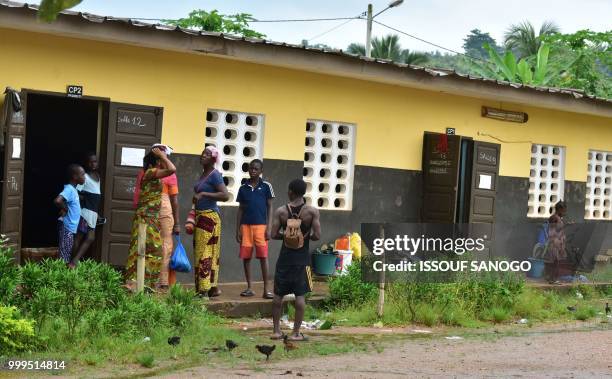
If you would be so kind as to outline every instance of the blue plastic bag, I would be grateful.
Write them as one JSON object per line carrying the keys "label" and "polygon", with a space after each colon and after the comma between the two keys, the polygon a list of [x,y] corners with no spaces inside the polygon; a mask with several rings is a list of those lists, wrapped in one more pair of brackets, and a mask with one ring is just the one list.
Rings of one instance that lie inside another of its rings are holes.
{"label": "blue plastic bag", "polygon": [[192,268],[189,259],[183,246],[180,239],[180,237],[177,233],[174,238],[174,243],[175,247],[170,262],[170,269],[179,272],[183,272],[187,273],[191,272]]}

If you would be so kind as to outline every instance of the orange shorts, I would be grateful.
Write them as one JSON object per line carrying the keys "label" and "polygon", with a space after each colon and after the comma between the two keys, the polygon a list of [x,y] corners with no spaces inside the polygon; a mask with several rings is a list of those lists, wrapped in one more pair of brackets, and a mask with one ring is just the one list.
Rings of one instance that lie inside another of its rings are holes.
{"label": "orange shorts", "polygon": [[242,237],[240,249],[240,259],[251,259],[252,255],[253,247],[255,247],[256,254],[256,258],[260,259],[264,259],[268,257],[268,243],[265,238],[266,225],[248,225],[245,224],[241,225]]}

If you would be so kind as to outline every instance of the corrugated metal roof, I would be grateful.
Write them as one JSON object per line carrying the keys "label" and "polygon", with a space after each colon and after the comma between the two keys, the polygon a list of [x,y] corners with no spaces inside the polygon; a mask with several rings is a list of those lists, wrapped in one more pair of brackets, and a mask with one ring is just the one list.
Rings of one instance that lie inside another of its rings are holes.
{"label": "corrugated metal roof", "polygon": [[[225,33],[212,32],[190,29],[164,24],[143,22],[136,19],[124,18],[109,16],[102,16],[84,12],[77,12],[65,9],[61,14],[78,17],[93,23],[113,23],[118,22],[136,27],[149,28],[156,31],[178,31],[191,36],[200,36],[213,37],[235,41],[242,41],[255,44],[278,46],[303,50],[311,52],[342,56],[374,63],[394,66],[404,69],[425,72],[434,77],[442,77],[447,76],[491,83],[501,86],[532,90],[558,95],[569,95],[576,99],[586,99],[603,103],[607,105],[612,104],[612,100],[587,94],[582,90],[566,88],[560,88],[526,85],[476,76],[460,73],[454,70],[426,67],[394,62],[390,60],[360,56],[348,53],[340,49],[329,49],[317,48],[257,38],[247,37]],[[4,0],[0,0],[0,6],[12,8],[26,8],[34,11],[38,10],[38,5]]]}

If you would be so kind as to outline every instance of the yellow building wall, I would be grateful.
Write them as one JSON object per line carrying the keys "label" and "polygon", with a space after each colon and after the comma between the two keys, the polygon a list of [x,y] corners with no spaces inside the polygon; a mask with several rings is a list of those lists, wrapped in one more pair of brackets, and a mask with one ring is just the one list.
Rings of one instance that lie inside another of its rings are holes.
{"label": "yellow building wall", "polygon": [[[106,97],[113,101],[164,107],[163,141],[180,153],[199,154],[204,146],[205,114],[207,109],[218,109],[265,114],[264,158],[303,160],[305,124],[307,119],[322,119],[357,124],[355,164],[413,170],[420,170],[423,131],[444,132],[446,127],[455,127],[458,134],[480,140],[501,144],[500,175],[528,177],[529,173],[531,142],[566,146],[566,180],[585,181],[588,149],[612,151],[612,119],[509,104],[292,70],[195,55],[0,29],[0,85],[64,93],[67,84],[84,85],[84,95]],[[479,113],[482,105],[527,112],[530,120],[525,125],[482,118]],[[478,135],[479,131],[509,143],[503,143],[493,138]]]}

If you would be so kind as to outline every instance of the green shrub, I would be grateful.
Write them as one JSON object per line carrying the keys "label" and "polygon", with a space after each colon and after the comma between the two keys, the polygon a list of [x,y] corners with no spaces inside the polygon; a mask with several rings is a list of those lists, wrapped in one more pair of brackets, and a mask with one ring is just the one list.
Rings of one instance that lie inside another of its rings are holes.
{"label": "green shrub", "polygon": [[482,312],[482,319],[496,323],[502,323],[510,318],[510,311],[507,309],[499,307],[493,307]]}
{"label": "green shrub", "polygon": [[597,313],[596,309],[590,306],[582,306],[584,307],[579,307],[574,313],[574,317],[576,320],[585,321],[589,319],[594,317]]}
{"label": "green shrub", "polygon": [[549,315],[551,311],[547,310],[548,304],[546,295],[537,290],[529,289],[526,290],[518,296],[513,308],[515,315],[521,318],[534,319],[544,319]]}
{"label": "green shrub", "polygon": [[465,313],[461,308],[457,307],[448,307],[443,310],[440,317],[440,321],[445,324],[451,326],[466,326],[468,323],[468,318]]}
{"label": "green shrub", "polygon": [[155,357],[151,354],[142,354],[137,357],[137,362],[142,366],[146,368],[152,368],[154,365]]}
{"label": "green shrub", "polygon": [[357,262],[348,266],[347,270],[347,274],[331,278],[329,282],[329,288],[330,294],[327,300],[328,306],[346,307],[349,306],[359,306],[377,297],[377,285],[372,283],[367,283],[362,281],[361,265]]}
{"label": "green shrub", "polygon": [[416,308],[415,317],[416,321],[425,325],[431,327],[437,324],[439,320],[439,316],[437,311],[429,304],[421,304]]}
{"label": "green shrub", "polygon": [[16,352],[28,350],[35,346],[34,321],[20,318],[17,308],[13,306],[10,307],[0,306],[0,356]]}
{"label": "green shrub", "polygon": [[5,246],[6,241],[3,236],[1,236],[0,243],[0,304],[11,305],[16,293],[17,287],[20,282],[20,270],[14,259],[12,249]]}
{"label": "green shrub", "polygon": [[202,304],[198,298],[194,296],[193,291],[190,290],[183,287],[179,284],[176,284],[171,287],[168,295],[166,300],[169,305],[174,305],[174,304],[182,306],[190,310],[196,310],[202,308]]}

